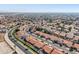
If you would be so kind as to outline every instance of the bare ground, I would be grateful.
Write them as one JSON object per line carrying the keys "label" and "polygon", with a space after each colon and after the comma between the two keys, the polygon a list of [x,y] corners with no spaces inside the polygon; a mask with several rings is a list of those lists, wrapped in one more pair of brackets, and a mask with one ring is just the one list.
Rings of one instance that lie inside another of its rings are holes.
{"label": "bare ground", "polygon": [[13,50],[14,49],[10,49],[12,48],[5,42],[4,37],[5,34],[4,33],[0,33],[0,54],[10,54]]}

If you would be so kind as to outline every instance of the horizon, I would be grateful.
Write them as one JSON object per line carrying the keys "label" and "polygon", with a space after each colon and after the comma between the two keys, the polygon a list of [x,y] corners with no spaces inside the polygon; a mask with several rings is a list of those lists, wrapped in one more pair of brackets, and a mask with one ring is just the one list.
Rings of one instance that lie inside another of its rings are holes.
{"label": "horizon", "polygon": [[72,4],[0,4],[0,12],[21,12],[34,13],[79,13],[79,7],[78,9],[79,5],[79,4],[74,4],[76,5]]}

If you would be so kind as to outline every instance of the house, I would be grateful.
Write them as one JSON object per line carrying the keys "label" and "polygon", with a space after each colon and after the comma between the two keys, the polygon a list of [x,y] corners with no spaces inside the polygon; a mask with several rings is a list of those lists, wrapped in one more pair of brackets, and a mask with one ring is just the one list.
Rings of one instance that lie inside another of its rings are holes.
{"label": "house", "polygon": [[79,52],[79,44],[77,44],[75,43],[72,47],[76,48]]}
{"label": "house", "polygon": [[61,33],[58,31],[53,32],[57,35],[59,35]]}
{"label": "house", "polygon": [[70,38],[71,40],[74,36],[73,33],[68,33],[66,37]]}
{"label": "house", "polygon": [[35,33],[45,37],[46,39],[50,38],[50,35],[39,31],[36,31]]}
{"label": "house", "polygon": [[55,48],[51,53],[52,54],[64,54],[64,52]]}
{"label": "house", "polygon": [[51,40],[59,40],[58,37],[57,37],[53,35],[51,36]]}
{"label": "house", "polygon": [[25,40],[32,44],[34,44],[38,42],[36,41],[38,40],[34,39],[30,38],[32,39],[27,39]]}
{"label": "house", "polygon": [[42,48],[43,50],[44,51],[49,54],[53,51],[54,48],[52,46],[46,45]]}
{"label": "house", "polygon": [[66,35],[66,33],[62,32],[61,31],[60,36],[61,36],[65,37]]}
{"label": "house", "polygon": [[79,36],[76,36],[72,39],[75,40],[79,40]]}
{"label": "house", "polygon": [[63,43],[67,45],[69,47],[71,47],[73,43],[74,42],[72,42],[68,40],[63,40]]}
{"label": "house", "polygon": [[38,41],[33,45],[39,48],[42,48],[45,44],[43,42],[39,41]]}

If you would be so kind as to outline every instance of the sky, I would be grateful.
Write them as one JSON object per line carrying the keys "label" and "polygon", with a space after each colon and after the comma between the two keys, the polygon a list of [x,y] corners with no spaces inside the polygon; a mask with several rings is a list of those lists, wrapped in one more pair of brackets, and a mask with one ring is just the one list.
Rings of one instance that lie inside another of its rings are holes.
{"label": "sky", "polygon": [[79,4],[0,4],[0,12],[79,12]]}

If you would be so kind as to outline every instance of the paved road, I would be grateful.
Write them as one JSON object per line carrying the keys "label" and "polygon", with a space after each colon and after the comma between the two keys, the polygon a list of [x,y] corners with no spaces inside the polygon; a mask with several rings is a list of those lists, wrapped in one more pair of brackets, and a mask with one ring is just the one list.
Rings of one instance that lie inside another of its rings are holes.
{"label": "paved road", "polygon": [[10,40],[18,47],[26,54],[31,54],[33,52],[31,52],[19,43],[18,42],[14,37],[12,34],[14,29],[13,27],[13,29],[9,31],[8,35]]}

